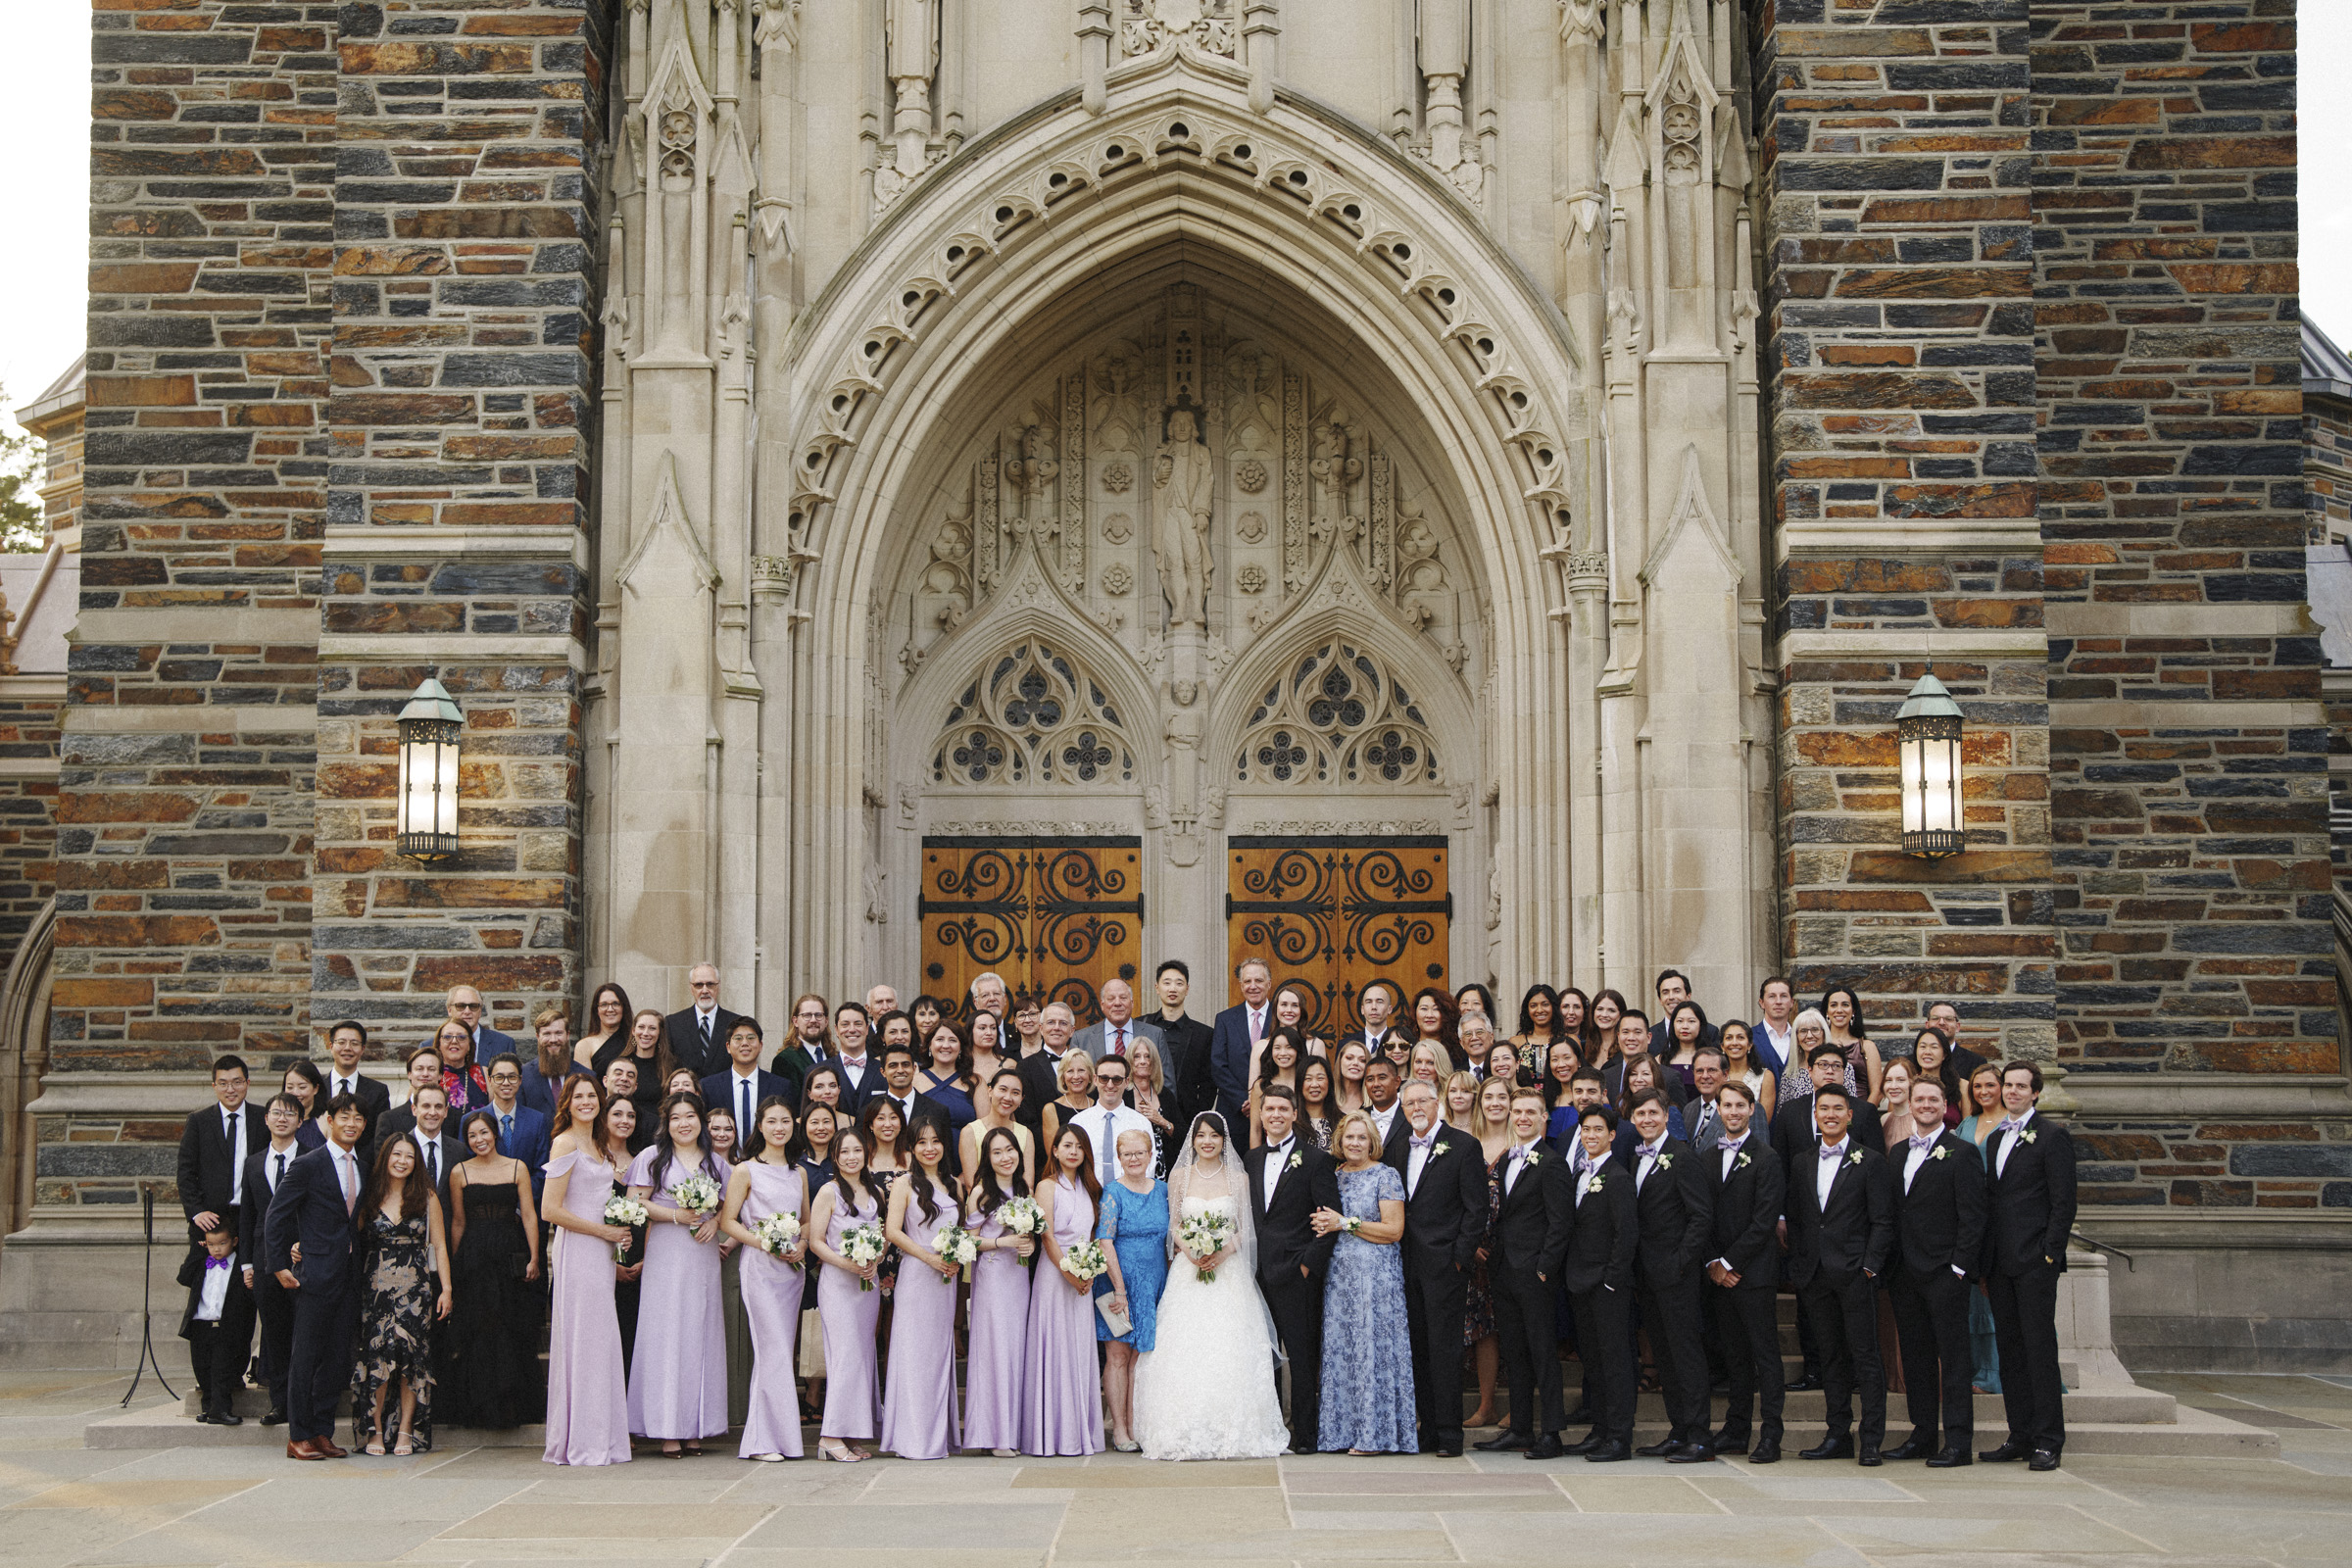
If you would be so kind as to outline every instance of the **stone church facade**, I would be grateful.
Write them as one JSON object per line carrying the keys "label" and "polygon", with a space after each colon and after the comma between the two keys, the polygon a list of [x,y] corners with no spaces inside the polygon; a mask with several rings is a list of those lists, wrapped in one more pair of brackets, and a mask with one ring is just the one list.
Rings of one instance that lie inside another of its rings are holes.
{"label": "stone church facade", "polygon": [[[950,990],[989,966],[1071,998],[1172,954],[1205,977],[1261,949],[1339,1009],[1361,979],[1610,986],[1636,997],[1670,963],[1722,1014],[1782,970],[1808,996],[1850,982],[1891,1034],[1955,998],[1973,1046],[2061,1066],[2085,1146],[2083,1233],[2139,1260],[2117,1284],[2126,1351],[2194,1365],[2340,1362],[2352,1170],[2319,638],[2305,607],[2290,0],[431,0],[336,6],[188,1],[94,19],[90,323],[74,643],[53,734],[54,906],[25,925],[18,968],[48,997],[41,1085],[11,1145],[25,1193],[0,1273],[0,1340],[27,1358],[119,1333],[136,1279],[136,1193],[170,1184],[170,1141],[218,1052],[282,1064],[339,1016],[368,1020],[386,1062],[470,982],[506,1028],[609,977],[666,1009],[707,956],[730,1004],[777,1021],[800,991]],[[1930,662],[1966,712],[1966,853],[1933,861],[1899,851],[1893,711]],[[393,713],[430,676],[466,712],[460,855],[430,866],[393,853]]]}

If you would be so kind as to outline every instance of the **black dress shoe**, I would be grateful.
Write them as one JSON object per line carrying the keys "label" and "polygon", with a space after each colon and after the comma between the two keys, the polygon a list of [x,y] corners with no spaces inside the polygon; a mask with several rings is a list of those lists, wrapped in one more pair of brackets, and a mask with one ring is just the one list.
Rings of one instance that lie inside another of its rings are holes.
{"label": "black dress shoe", "polygon": [[1857,1455],[1858,1464],[1865,1467],[1880,1467],[1883,1463],[1883,1455],[1877,1446],[1865,1445],[1860,1449]]}
{"label": "black dress shoe", "polygon": [[1494,1438],[1481,1441],[1472,1446],[1478,1450],[1492,1452],[1521,1449],[1530,1446],[1530,1439],[1506,1427],[1497,1433]]}
{"label": "black dress shoe", "polygon": [[1884,1458],[1894,1461],[1905,1461],[1927,1457],[1936,1451],[1938,1446],[1933,1441],[1914,1435],[1897,1446],[1885,1451]]}
{"label": "black dress shoe", "polygon": [[1563,1449],[1564,1454],[1570,1456],[1581,1456],[1602,1446],[1605,1441],[1601,1433],[1596,1429],[1577,1443],[1566,1445]]}
{"label": "black dress shoe", "polygon": [[217,1414],[212,1418],[215,1424],[231,1427],[243,1425],[243,1418],[232,1411],[223,1411]]}
{"label": "black dress shoe", "polygon": [[2058,1450],[2043,1448],[2034,1450],[2029,1462],[2029,1470],[2035,1472],[2044,1472],[2056,1470],[2060,1467],[2060,1458]]}
{"label": "black dress shoe", "polygon": [[1524,1452],[1523,1457],[1529,1460],[1543,1460],[1562,1457],[1566,1451],[1558,1433],[1546,1433],[1538,1438]]}
{"label": "black dress shoe", "polygon": [[1850,1435],[1829,1435],[1822,1443],[1811,1448],[1800,1450],[1798,1457],[1807,1460],[1824,1460],[1853,1457],[1855,1450]]}
{"label": "black dress shoe", "polygon": [[1824,1388],[1824,1383],[1818,1375],[1805,1375],[1785,1384],[1785,1392],[1800,1392],[1819,1391]]}
{"label": "black dress shoe", "polygon": [[1463,1446],[1457,1439],[1453,1441],[1440,1442],[1430,1450],[1435,1456],[1448,1458],[1460,1458],[1463,1453]]}
{"label": "black dress shoe", "polygon": [[2029,1457],[2029,1451],[2025,1446],[2012,1439],[2005,1441],[1996,1447],[1980,1451],[1979,1457],[1985,1463],[1996,1463],[2015,1462]]}
{"label": "black dress shoe", "polygon": [[1296,1455],[1308,1455],[1320,1451],[1315,1446],[1293,1443],[1289,1447],[1289,1452]]}
{"label": "black dress shoe", "polygon": [[283,1425],[287,1419],[286,1414],[282,1407],[272,1406],[260,1418],[260,1424],[265,1427],[271,1427]]}
{"label": "black dress shoe", "polygon": [[1948,1468],[1968,1466],[1974,1462],[1974,1457],[1965,1446],[1945,1447],[1926,1460],[1926,1468]]}
{"label": "black dress shoe", "polygon": [[1758,1465],[1777,1463],[1782,1459],[1781,1443],[1776,1438],[1767,1438],[1756,1444],[1747,1456],[1748,1463]]}
{"label": "black dress shoe", "polygon": [[1693,1464],[1712,1463],[1716,1452],[1710,1444],[1703,1442],[1687,1442],[1675,1452],[1666,1456],[1669,1464]]}
{"label": "black dress shoe", "polygon": [[197,1424],[210,1425],[215,1423],[215,1416],[209,1411],[200,1411],[198,1415],[194,1418]]}
{"label": "black dress shoe", "polygon": [[1582,1456],[1589,1462],[1604,1463],[1628,1461],[1634,1454],[1625,1443],[1611,1441],[1590,1450]]}
{"label": "black dress shoe", "polygon": [[1596,1419],[1588,1405],[1581,1403],[1564,1417],[1563,1430],[1569,1427],[1592,1425]]}
{"label": "black dress shoe", "polygon": [[1633,1451],[1636,1455],[1643,1457],[1665,1457],[1683,1446],[1678,1439],[1670,1437],[1663,1440],[1636,1447]]}
{"label": "black dress shoe", "polygon": [[1750,1433],[1744,1429],[1737,1431],[1727,1427],[1713,1435],[1708,1444],[1718,1454],[1737,1455],[1745,1453],[1750,1446]]}

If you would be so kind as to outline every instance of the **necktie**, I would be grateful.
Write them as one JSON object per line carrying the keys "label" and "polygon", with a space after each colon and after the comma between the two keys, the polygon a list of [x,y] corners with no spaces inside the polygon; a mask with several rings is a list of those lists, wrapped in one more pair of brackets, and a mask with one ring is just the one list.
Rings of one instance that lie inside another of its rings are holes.
{"label": "necktie", "polygon": [[241,1202],[242,1176],[244,1160],[239,1126],[239,1112],[231,1109],[227,1114],[225,1129],[226,1146],[230,1156],[231,1174],[231,1189],[230,1200],[232,1203]]}
{"label": "necktie", "polygon": [[430,1184],[438,1187],[437,1152],[437,1138],[426,1143],[424,1147],[426,1173]]}
{"label": "necktie", "polygon": [[502,1114],[500,1119],[501,1129],[501,1146],[511,1146],[513,1135],[513,1113]]}
{"label": "necktie", "polygon": [[1263,1009],[1251,1008],[1250,1016],[1250,1037],[1253,1044],[1262,1040]]}
{"label": "necktie", "polygon": [[752,1092],[754,1079],[739,1079],[739,1086],[742,1107],[738,1120],[739,1136],[754,1128]]}
{"label": "necktie", "polygon": [[697,1017],[702,1046],[707,1055],[711,1044],[710,1016],[698,1012]]}
{"label": "necktie", "polygon": [[285,1172],[287,1157],[286,1153],[280,1152],[275,1155],[275,1169],[271,1179],[272,1192],[282,1182]]}
{"label": "necktie", "polygon": [[1112,1055],[1124,1055],[1124,1039],[1126,1030],[1124,1024],[1114,1026],[1116,1031],[1111,1051]]}
{"label": "necktie", "polygon": [[339,1152],[335,1156],[338,1167],[338,1178],[346,1205],[347,1216],[355,1212],[358,1190],[355,1167],[348,1152]]}

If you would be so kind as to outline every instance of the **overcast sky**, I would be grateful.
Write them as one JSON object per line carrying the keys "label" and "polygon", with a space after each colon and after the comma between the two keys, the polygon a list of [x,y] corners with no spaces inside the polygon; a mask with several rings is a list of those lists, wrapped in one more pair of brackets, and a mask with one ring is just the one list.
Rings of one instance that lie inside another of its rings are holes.
{"label": "overcast sky", "polygon": [[[0,62],[0,145],[11,151],[0,167],[0,210],[12,220],[0,232],[0,384],[19,403],[33,398],[68,366],[81,346],[84,312],[87,98],[88,10],[74,0],[5,0],[7,52]],[[2337,83],[2304,94],[2301,127],[2304,148],[2325,150],[2301,172],[2304,308],[2343,345],[2352,349],[2352,97],[2331,68],[2352,63],[2352,0],[2328,0],[2302,9],[2302,81]]]}

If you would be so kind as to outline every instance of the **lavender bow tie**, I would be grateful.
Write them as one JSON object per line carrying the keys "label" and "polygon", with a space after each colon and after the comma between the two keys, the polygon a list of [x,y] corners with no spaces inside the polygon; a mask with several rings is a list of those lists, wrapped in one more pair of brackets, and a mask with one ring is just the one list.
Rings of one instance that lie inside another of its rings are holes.
{"label": "lavender bow tie", "polygon": [[1725,1137],[1718,1140],[1715,1147],[1720,1152],[1728,1152],[1739,1148],[1744,1139]]}
{"label": "lavender bow tie", "polygon": [[1840,1156],[1844,1152],[1843,1144],[1837,1146],[1823,1146],[1819,1151],[1819,1157],[1825,1160],[1835,1159]]}

